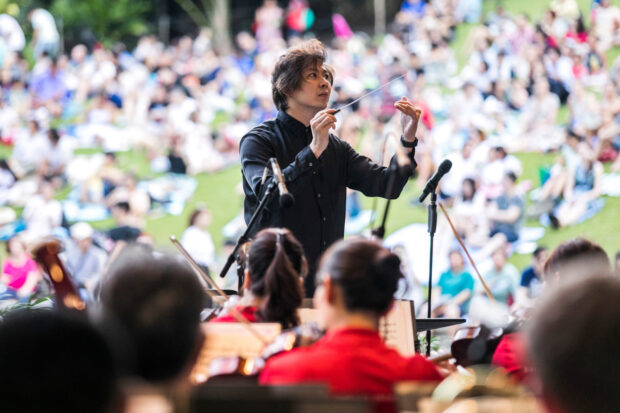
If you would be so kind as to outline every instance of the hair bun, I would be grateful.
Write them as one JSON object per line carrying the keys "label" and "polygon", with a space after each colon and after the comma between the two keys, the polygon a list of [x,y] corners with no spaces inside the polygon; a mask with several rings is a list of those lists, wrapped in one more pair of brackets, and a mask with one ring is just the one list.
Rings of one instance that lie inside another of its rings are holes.
{"label": "hair bun", "polygon": [[398,280],[402,277],[401,266],[401,262],[399,257],[392,253],[391,253],[377,257],[372,268],[371,274],[373,283],[376,287],[382,290],[387,290],[391,289],[396,290],[398,285]]}

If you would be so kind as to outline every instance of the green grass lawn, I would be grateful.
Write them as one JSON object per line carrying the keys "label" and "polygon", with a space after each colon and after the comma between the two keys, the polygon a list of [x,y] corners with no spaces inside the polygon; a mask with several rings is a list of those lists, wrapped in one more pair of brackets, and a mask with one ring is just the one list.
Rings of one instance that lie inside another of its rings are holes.
{"label": "green grass lawn", "polygon": [[[165,249],[172,249],[168,239],[170,235],[180,236],[186,226],[189,215],[197,203],[204,203],[212,211],[213,221],[210,230],[217,248],[220,249],[224,240],[221,234],[222,227],[242,209],[243,197],[235,190],[241,179],[240,167],[235,166],[213,174],[202,174],[197,176],[198,186],[193,198],[180,216],[166,216],[149,219],[147,223],[147,230],[153,237],[158,246]],[[620,198],[606,197],[606,203],[601,213],[584,223],[557,230],[548,229],[540,244],[553,248],[564,240],[579,236],[587,237],[601,244],[612,257],[620,247],[617,234],[620,230]],[[426,208],[412,207],[408,202],[413,198],[419,196],[419,191],[415,189],[415,181],[409,181],[400,198],[392,202],[389,218],[386,227],[386,233],[389,234],[409,224],[426,222]],[[522,161],[524,171],[519,181],[530,180],[534,187],[540,186],[538,169],[544,165],[551,165],[555,156],[535,153],[521,153],[516,156]],[[531,258],[526,255],[514,254],[509,260],[519,268],[525,267]],[[364,197],[362,201],[364,208],[372,208],[375,200]],[[379,200],[376,205],[380,215],[383,210],[386,200]],[[134,153],[135,161],[139,163],[146,163],[146,158],[140,159],[143,154]],[[539,226],[538,221],[527,221],[526,226]],[[99,224],[110,224],[106,222]]]}

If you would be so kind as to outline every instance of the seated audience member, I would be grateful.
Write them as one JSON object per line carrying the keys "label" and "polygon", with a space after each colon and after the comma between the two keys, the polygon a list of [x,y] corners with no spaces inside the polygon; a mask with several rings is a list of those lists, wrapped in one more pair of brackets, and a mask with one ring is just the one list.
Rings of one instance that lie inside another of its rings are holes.
{"label": "seated audience member", "polygon": [[[484,223],[484,218],[485,202],[484,198],[480,192],[476,190],[476,184],[473,178],[465,178],[462,183],[462,188],[460,196],[456,198],[453,208],[455,223],[456,227],[462,238],[468,241],[473,237],[480,236],[479,232],[482,231],[486,232],[487,227]],[[487,237],[486,233],[482,236]]]}
{"label": "seated audience member", "polygon": [[506,238],[508,242],[514,242],[518,240],[523,219],[524,205],[523,199],[515,192],[516,174],[509,172],[504,176],[503,183],[503,187],[504,191],[491,205],[487,210],[486,213],[490,221],[490,236],[492,237],[498,234],[503,234]]}
{"label": "seated audience member", "polygon": [[498,248],[492,255],[493,267],[484,274],[484,279],[491,292],[497,301],[506,304],[511,305],[515,297],[516,287],[519,281],[519,277],[518,270],[511,264],[507,262],[506,251],[502,248]]}
{"label": "seated audience member", "polygon": [[104,340],[94,328],[84,319],[71,314],[44,310],[19,312],[9,315],[0,324],[0,363],[2,370],[0,377],[0,391],[3,395],[1,411],[5,413],[27,413],[54,412],[75,413],[88,411],[94,413],[110,412],[115,398],[115,376],[114,365],[110,351]]}
{"label": "seated audience member", "polygon": [[547,248],[543,247],[537,247],[533,253],[532,258],[532,265],[524,270],[521,276],[520,285],[516,293],[516,303],[521,306],[528,306],[528,302],[536,298],[540,293],[542,289],[542,272],[543,266],[548,256]]}
{"label": "seated audience member", "polygon": [[6,285],[8,295],[25,300],[36,291],[38,283],[41,277],[36,263],[27,253],[25,244],[19,235],[15,235],[6,242],[6,250],[8,255],[2,264],[2,272],[0,276],[0,282]]}
{"label": "seated audience member", "polygon": [[114,261],[101,284],[102,327],[112,343],[122,376],[142,379],[152,383],[170,383],[184,376],[193,363],[204,340],[200,327],[200,314],[206,303],[206,296],[191,267],[172,257],[163,255],[157,256],[142,246],[135,245],[124,248],[119,257]]}
{"label": "seated audience member", "polygon": [[[235,307],[249,322],[279,322],[285,329],[297,326],[299,322],[297,311],[303,300],[303,294],[302,281],[307,272],[307,265],[302,246],[288,229],[270,229],[261,230],[252,242],[248,252],[243,289],[243,295]],[[229,313],[212,320],[216,322],[232,322],[236,321]]]}
{"label": "seated audience member", "polygon": [[527,331],[527,340],[531,359],[541,383],[543,402],[551,412],[568,413],[617,412],[620,405],[620,394],[617,389],[620,358],[617,354],[617,344],[620,337],[620,307],[616,304],[620,293],[620,281],[615,277],[596,276],[588,279],[576,280],[560,287],[541,302],[533,316]]}
{"label": "seated audience member", "polygon": [[114,190],[107,195],[106,200],[106,204],[109,208],[120,202],[127,202],[130,206],[128,217],[129,225],[139,228],[144,228],[146,216],[151,206],[151,201],[147,192],[138,187],[137,177],[131,173],[125,176],[122,185],[116,186]]}
{"label": "seated audience member", "polygon": [[[544,263],[541,273],[545,288],[544,292],[567,283],[572,278],[583,278],[590,279],[593,275],[610,273],[611,269],[608,257],[604,250],[598,245],[583,238],[576,238],[562,243],[555,248]],[[521,382],[527,378],[525,363],[526,356],[524,338],[522,332],[516,331],[504,335],[493,356],[492,363],[503,368]]]}
{"label": "seated audience member", "polygon": [[34,242],[43,237],[51,235],[53,230],[62,224],[63,215],[62,206],[60,202],[54,198],[55,194],[55,190],[52,184],[49,180],[42,179],[39,184],[39,194],[29,198],[22,213],[22,217],[25,222],[27,228],[24,235],[25,239],[29,242]]}
{"label": "seated audience member", "polygon": [[94,229],[87,223],[83,222],[79,222],[70,227],[70,233],[72,241],[68,246],[66,252],[66,262],[67,268],[76,283],[90,292],[98,280],[101,272],[105,265],[107,258],[107,253],[93,243]]}
{"label": "seated audience member", "polygon": [[276,356],[268,361],[259,379],[261,384],[278,385],[309,383],[325,383],[334,395],[357,395],[390,396],[395,382],[405,380],[439,381],[442,377],[435,366],[421,356],[405,357],[386,345],[378,332],[379,319],[389,311],[402,274],[398,257],[376,242],[362,239],[351,239],[335,243],[323,256],[317,276],[317,287],[314,297],[315,306],[319,314],[319,326],[327,330],[326,334],[312,346],[300,348]]}
{"label": "seated audience member", "polygon": [[442,303],[434,311],[436,316],[444,315],[449,318],[457,318],[466,313],[471,299],[474,285],[474,280],[470,273],[465,270],[464,260],[460,250],[456,249],[449,252],[449,256],[450,268],[445,272],[441,274],[438,284],[433,290],[433,301],[437,303]]}
{"label": "seated audience member", "polygon": [[208,209],[201,207],[197,207],[192,213],[189,220],[189,227],[184,231],[180,241],[182,245],[194,259],[208,274],[214,269],[215,259],[215,247],[212,239],[207,229],[211,222],[211,214]]}
{"label": "seated audience member", "polygon": [[49,140],[49,146],[48,151],[45,155],[42,163],[39,167],[39,174],[48,179],[52,180],[58,189],[61,185],[66,176],[64,176],[66,167],[71,160],[73,153],[66,139],[61,137],[56,129],[51,129],[47,131],[47,136]]}
{"label": "seated audience member", "polygon": [[507,154],[506,150],[501,145],[488,149],[488,160],[482,169],[480,176],[480,191],[487,199],[495,199],[505,192],[505,186],[502,179],[508,174],[512,174],[516,177],[521,173],[522,169],[520,161],[515,156]]}
{"label": "seated audience member", "polygon": [[110,207],[110,210],[116,226],[107,231],[107,235],[113,242],[122,241],[132,242],[137,240],[142,232],[139,228],[132,226],[133,222],[133,219],[129,212],[130,210],[129,202],[118,202],[118,203]]}
{"label": "seated audience member", "polygon": [[566,185],[564,189],[564,200],[556,210],[554,214],[549,215],[551,225],[555,228],[566,226],[579,222],[587,211],[594,208],[593,202],[602,195],[603,165],[594,159],[592,151],[585,145],[579,147],[579,153],[581,160],[574,170],[569,171]]}

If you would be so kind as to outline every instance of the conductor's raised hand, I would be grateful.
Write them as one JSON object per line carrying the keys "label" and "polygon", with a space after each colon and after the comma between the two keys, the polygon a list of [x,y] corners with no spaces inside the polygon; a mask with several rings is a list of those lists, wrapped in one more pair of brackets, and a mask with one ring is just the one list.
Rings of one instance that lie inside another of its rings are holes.
{"label": "conductor's raised hand", "polygon": [[419,121],[422,113],[420,109],[416,108],[406,97],[402,97],[399,101],[395,102],[394,106],[401,112],[401,122],[403,130],[403,136],[405,140],[409,141],[413,141],[416,137],[416,133]]}
{"label": "conductor's raised hand", "polygon": [[316,157],[319,158],[323,151],[327,148],[329,141],[329,131],[333,128],[335,128],[336,119],[335,115],[336,109],[324,109],[316,114],[311,120],[310,123],[313,139],[310,145],[310,147]]}

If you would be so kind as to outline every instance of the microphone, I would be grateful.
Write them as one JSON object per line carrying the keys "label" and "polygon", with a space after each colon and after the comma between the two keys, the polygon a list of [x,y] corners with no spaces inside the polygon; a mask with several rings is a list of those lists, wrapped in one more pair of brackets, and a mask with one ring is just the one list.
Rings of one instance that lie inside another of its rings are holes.
{"label": "microphone", "polygon": [[274,177],[274,179],[277,179],[278,184],[278,188],[280,195],[279,203],[282,208],[288,208],[294,204],[294,199],[293,195],[289,193],[287,189],[282,175],[281,170],[276,158],[270,158],[269,160]]}
{"label": "microphone", "polygon": [[423,202],[424,200],[430,193],[435,192],[437,186],[440,180],[445,174],[449,172],[452,166],[452,162],[447,159],[442,162],[433,176],[428,180],[424,189],[422,193],[419,198],[419,202]]}

